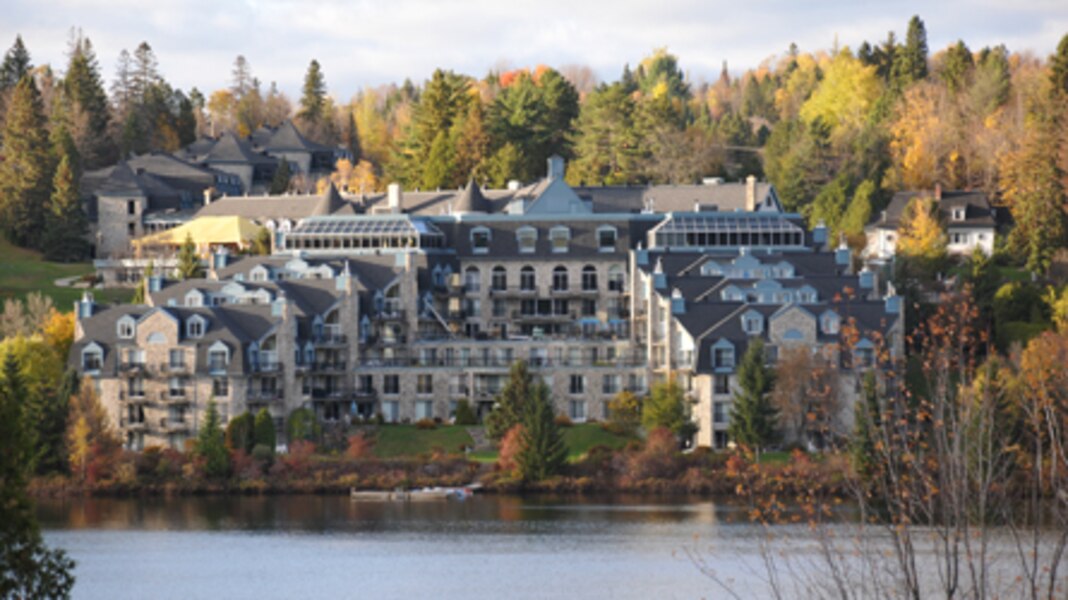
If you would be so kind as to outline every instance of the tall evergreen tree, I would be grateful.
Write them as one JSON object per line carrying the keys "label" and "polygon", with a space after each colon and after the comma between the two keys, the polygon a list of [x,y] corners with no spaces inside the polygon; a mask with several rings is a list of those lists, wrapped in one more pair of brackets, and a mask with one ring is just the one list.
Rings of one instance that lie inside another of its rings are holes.
{"label": "tall evergreen tree", "polygon": [[317,125],[325,118],[326,94],[326,87],[325,80],[318,61],[313,59],[310,63],[305,75],[300,104],[300,109],[297,116],[308,125]]}
{"label": "tall evergreen tree", "polygon": [[96,57],[89,39],[78,34],[72,41],[67,71],[63,81],[63,88],[66,96],[71,102],[72,119],[75,125],[71,133],[77,146],[80,158],[86,169],[94,169],[112,162],[115,157],[115,149],[108,134],[110,125],[110,109]]}
{"label": "tall evergreen tree", "polygon": [[536,392],[536,382],[525,361],[519,360],[511,366],[508,380],[496,398],[493,410],[486,418],[487,432],[491,439],[498,441],[515,425],[521,423],[526,406],[530,403]]}
{"label": "tall evergreen tree", "polygon": [[400,149],[401,178],[409,185],[432,189],[440,187],[455,187],[465,180],[471,173],[456,173],[455,168],[455,140],[452,135],[454,124],[460,122],[465,117],[470,103],[476,101],[468,92],[471,84],[467,77],[437,68],[431,76],[413,109],[412,121],[406,133],[406,138]]}
{"label": "tall evergreen tree", "polygon": [[739,386],[734,395],[731,411],[728,432],[732,440],[755,451],[759,455],[762,450],[776,439],[777,429],[777,412],[770,398],[770,393],[774,385],[775,373],[765,362],[764,342],[758,338],[752,338],[748,348],[739,365],[737,373]]}
{"label": "tall evergreen tree", "polygon": [[520,448],[516,458],[519,472],[524,481],[539,481],[559,473],[566,463],[568,450],[555,419],[551,400],[548,389],[544,383],[539,382],[534,386],[531,397],[523,408],[521,421]]}
{"label": "tall evergreen tree", "polygon": [[30,55],[20,35],[17,35],[14,44],[6,53],[0,67],[0,92],[14,88],[22,78],[29,74],[32,67]]}
{"label": "tall evergreen tree", "polygon": [[227,476],[230,470],[229,457],[225,443],[224,434],[221,428],[216,404],[214,400],[209,400],[205,419],[198,434],[196,449],[197,454],[206,460],[205,470],[208,477],[217,478],[223,478]]}
{"label": "tall evergreen tree", "polygon": [[958,40],[958,42],[947,49],[945,53],[940,75],[949,90],[954,93],[959,93],[967,88],[974,68],[974,59],[971,52],[962,40]]}
{"label": "tall evergreen tree", "polygon": [[1050,72],[1051,82],[1056,92],[1064,94],[1068,94],[1068,33],[1061,38],[1055,53],[1050,59]]}
{"label": "tall evergreen tree", "polygon": [[913,82],[924,79],[927,75],[928,48],[925,25],[918,15],[914,15],[909,22],[905,44],[895,53],[891,78],[898,89],[903,89]]}
{"label": "tall evergreen tree", "polygon": [[48,208],[52,179],[52,162],[40,95],[31,77],[24,77],[16,86],[7,107],[3,138],[5,159],[0,164],[0,225],[8,239],[17,245],[25,247],[36,247],[40,245]]}
{"label": "tall evergreen tree", "polygon": [[86,216],[81,205],[75,170],[71,165],[72,161],[70,154],[63,154],[55,173],[50,209],[47,216],[43,247],[46,257],[50,260],[64,262],[75,262],[84,259],[88,254],[88,242],[86,238],[88,231]]}
{"label": "tall evergreen tree", "polygon": [[30,423],[25,408],[25,392],[20,373],[20,368],[13,353],[8,353],[3,364],[3,380],[0,384],[0,505],[3,509],[3,516],[0,520],[0,598],[50,598],[68,597],[74,582],[73,574],[74,562],[61,550],[51,550],[44,544],[31,500],[27,494],[27,488],[34,465],[34,425]]}
{"label": "tall evergreen tree", "polygon": [[342,135],[342,142],[352,155],[352,160],[353,164],[357,164],[361,157],[362,152],[358,129],[351,105],[345,107],[345,126]]}

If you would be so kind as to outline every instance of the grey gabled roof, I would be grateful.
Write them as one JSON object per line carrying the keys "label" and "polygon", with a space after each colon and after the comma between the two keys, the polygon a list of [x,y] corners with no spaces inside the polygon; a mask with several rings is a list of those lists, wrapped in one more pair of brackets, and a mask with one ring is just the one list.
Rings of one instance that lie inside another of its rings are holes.
{"label": "grey gabled roof", "polygon": [[[897,229],[908,205],[913,199],[920,197],[932,198],[940,193],[939,211],[948,227],[995,227],[996,223],[986,194],[980,191],[943,191],[938,193],[912,190],[895,193],[888,206],[870,225],[877,228],[890,229]],[[966,212],[964,221],[953,221],[952,210],[960,207],[965,208]]]}
{"label": "grey gabled roof", "polygon": [[216,163],[271,164],[276,164],[275,159],[254,152],[248,144],[231,132],[225,132],[207,154],[203,160],[209,164]]}
{"label": "grey gabled roof", "polygon": [[138,177],[137,173],[129,165],[125,160],[113,166],[88,173],[84,176],[89,181],[97,184],[85,186],[98,196],[138,197],[148,197],[149,193],[144,184]]}
{"label": "grey gabled roof", "polygon": [[264,149],[268,152],[283,152],[292,151],[315,152],[333,152],[333,148],[307,140],[299,131],[291,120],[286,120],[272,133],[264,145]]}

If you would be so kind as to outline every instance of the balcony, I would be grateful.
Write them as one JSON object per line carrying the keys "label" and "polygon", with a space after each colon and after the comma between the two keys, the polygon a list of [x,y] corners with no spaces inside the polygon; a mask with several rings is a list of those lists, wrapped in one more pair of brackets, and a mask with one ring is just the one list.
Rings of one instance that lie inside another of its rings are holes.
{"label": "balcony", "polygon": [[313,340],[315,344],[319,345],[332,346],[347,345],[347,337],[342,333],[340,324],[326,324]]}
{"label": "balcony", "polygon": [[120,372],[125,373],[141,373],[145,371],[146,367],[145,362],[132,362],[124,361],[120,363],[119,368]]}
{"label": "balcony", "polygon": [[185,363],[161,363],[159,367],[159,372],[173,375],[182,374],[189,374],[189,366]]}
{"label": "balcony", "polygon": [[158,398],[161,403],[171,405],[186,404],[190,403],[189,397],[184,389],[176,389],[172,390],[164,390],[160,392]]}
{"label": "balcony", "polygon": [[284,394],[282,390],[278,389],[271,390],[255,389],[249,389],[246,397],[249,402],[257,402],[261,403],[278,401],[284,398]]}
{"label": "balcony", "polygon": [[365,400],[372,399],[377,396],[376,388],[370,387],[372,388],[356,388],[353,392],[353,396],[358,399],[363,399]]}
{"label": "balcony", "polygon": [[346,363],[343,361],[328,361],[326,362],[316,362],[311,366],[311,370],[315,372],[342,372],[346,370]]}
{"label": "balcony", "polygon": [[162,431],[166,433],[173,433],[183,431],[189,431],[190,427],[188,422],[183,418],[176,418],[164,417],[160,419],[159,426]]}
{"label": "balcony", "polygon": [[450,385],[448,389],[449,389],[449,396],[468,396],[470,393],[470,389],[465,385]]}
{"label": "balcony", "polygon": [[130,404],[143,403],[148,402],[148,397],[143,390],[123,390],[119,392],[119,400]]}
{"label": "balcony", "polygon": [[143,420],[132,420],[125,416],[120,418],[120,429],[131,432],[144,432],[147,428],[147,423]]}
{"label": "balcony", "polygon": [[384,309],[374,316],[377,320],[388,321],[401,321],[405,319],[405,311],[402,309],[394,309],[392,310]]}
{"label": "balcony", "polygon": [[281,367],[280,363],[275,361],[266,362],[260,361],[251,365],[252,371],[262,373],[273,373],[279,371]]}

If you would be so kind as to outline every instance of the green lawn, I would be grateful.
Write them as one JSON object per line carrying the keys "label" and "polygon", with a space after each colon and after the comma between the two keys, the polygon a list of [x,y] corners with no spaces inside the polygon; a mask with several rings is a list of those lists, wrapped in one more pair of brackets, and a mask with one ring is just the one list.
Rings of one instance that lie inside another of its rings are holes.
{"label": "green lawn", "polygon": [[[461,445],[471,446],[474,442],[464,426],[441,426],[433,430],[420,430],[412,425],[387,425],[378,428],[374,451],[377,456],[384,458],[404,456],[414,456],[429,453],[436,447],[441,448],[449,452],[456,452]],[[601,445],[613,448],[621,448],[631,439],[607,432],[598,424],[589,423],[562,428],[564,440],[569,450],[569,460],[575,461],[595,446]],[[470,459],[477,462],[495,462],[498,456],[496,449],[474,451],[469,454]]]}
{"label": "green lawn", "polygon": [[[56,279],[89,274],[93,273],[92,263],[86,262],[69,264],[49,262],[42,259],[39,253],[13,246],[5,240],[0,238],[0,299],[13,298],[24,299],[28,293],[37,291],[51,297],[59,310],[68,311],[72,309],[73,302],[82,296],[83,290],[75,288],[61,288],[54,285]],[[128,289],[92,290],[96,301],[102,303],[109,303],[129,300],[133,292]]]}
{"label": "green lawn", "polygon": [[434,448],[440,448],[449,453],[458,453],[461,446],[471,446],[474,442],[464,426],[441,426],[432,430],[419,430],[413,425],[386,425],[378,428],[374,448],[375,455],[382,458],[388,458],[404,456],[414,456],[431,453]]}

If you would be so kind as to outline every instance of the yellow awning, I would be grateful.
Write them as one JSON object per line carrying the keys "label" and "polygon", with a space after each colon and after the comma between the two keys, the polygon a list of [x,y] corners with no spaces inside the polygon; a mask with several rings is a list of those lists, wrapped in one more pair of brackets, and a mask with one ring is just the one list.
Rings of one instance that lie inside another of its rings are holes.
{"label": "yellow awning", "polygon": [[136,247],[159,246],[181,246],[185,241],[187,236],[191,236],[198,249],[213,245],[226,245],[247,246],[256,238],[261,228],[246,218],[235,216],[203,216],[195,219],[180,226],[143,237],[132,242]]}

